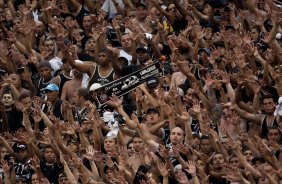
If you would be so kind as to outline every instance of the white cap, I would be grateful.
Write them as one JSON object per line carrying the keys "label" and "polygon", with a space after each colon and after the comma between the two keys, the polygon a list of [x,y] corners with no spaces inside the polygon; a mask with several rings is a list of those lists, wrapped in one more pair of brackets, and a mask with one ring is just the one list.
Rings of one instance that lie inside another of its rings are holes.
{"label": "white cap", "polygon": [[99,83],[93,83],[90,88],[89,91],[93,91],[97,90],[97,89],[102,87],[103,86]]}

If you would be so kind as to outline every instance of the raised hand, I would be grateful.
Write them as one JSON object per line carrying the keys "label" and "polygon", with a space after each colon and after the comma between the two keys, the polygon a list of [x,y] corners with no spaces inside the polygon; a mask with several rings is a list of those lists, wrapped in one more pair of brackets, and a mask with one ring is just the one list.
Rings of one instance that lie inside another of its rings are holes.
{"label": "raised hand", "polygon": [[166,164],[162,162],[161,163],[157,163],[159,164],[157,165],[161,175],[164,177],[168,177],[170,169],[167,169]]}
{"label": "raised hand", "polygon": [[206,79],[204,79],[205,83],[208,88],[211,88],[214,83],[214,81],[209,73],[207,74],[206,75]]}
{"label": "raised hand", "polygon": [[91,161],[92,160],[94,160],[95,151],[92,146],[88,146],[86,149],[86,154],[84,156],[85,158]]}
{"label": "raised hand", "polygon": [[188,169],[185,170],[192,176],[196,176],[196,165],[194,161],[190,160],[189,159],[187,163],[188,165]]}
{"label": "raised hand", "polygon": [[200,114],[201,112],[200,102],[198,100],[194,100],[193,103],[192,111],[196,114]]}
{"label": "raised hand", "polygon": [[106,103],[109,105],[115,108],[116,108],[122,105],[122,100],[117,97],[118,96],[112,95],[114,96],[110,97],[110,100]]}

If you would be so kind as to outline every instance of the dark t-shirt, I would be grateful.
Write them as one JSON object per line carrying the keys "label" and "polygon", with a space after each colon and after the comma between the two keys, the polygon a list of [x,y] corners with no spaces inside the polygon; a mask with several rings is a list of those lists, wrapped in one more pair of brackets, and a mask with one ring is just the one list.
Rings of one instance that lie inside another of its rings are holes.
{"label": "dark t-shirt", "polygon": [[48,179],[51,184],[58,184],[59,174],[60,174],[63,172],[63,168],[62,164],[61,166],[56,162],[52,165],[48,165],[47,166],[46,161],[41,161],[40,164],[41,171],[46,178]]}
{"label": "dark t-shirt", "polygon": [[122,70],[120,74],[121,76],[122,77],[130,74],[141,69],[142,69],[141,65],[122,65],[122,69],[120,70]]}
{"label": "dark t-shirt", "polygon": [[188,24],[186,23],[188,23],[186,19],[184,18],[180,18],[182,19],[178,19],[174,20],[174,24],[172,26],[174,31],[180,33],[180,31],[185,29],[186,28]]}
{"label": "dark t-shirt", "polygon": [[209,178],[209,184],[230,184],[230,182],[224,178],[218,178],[211,176]]}

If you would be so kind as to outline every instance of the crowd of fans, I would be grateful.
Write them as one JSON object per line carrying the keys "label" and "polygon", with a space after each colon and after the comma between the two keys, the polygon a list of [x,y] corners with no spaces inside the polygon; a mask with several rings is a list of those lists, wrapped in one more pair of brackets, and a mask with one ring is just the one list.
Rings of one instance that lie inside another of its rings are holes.
{"label": "crowd of fans", "polygon": [[[0,26],[0,112],[1,116],[0,137],[0,184],[159,184],[223,184],[227,183],[242,184],[282,184],[282,118],[282,15],[282,2],[278,0],[0,0],[1,21]],[[112,95],[105,105],[96,99],[107,92],[103,86],[159,62],[164,75],[154,75],[132,90],[121,96]]]}

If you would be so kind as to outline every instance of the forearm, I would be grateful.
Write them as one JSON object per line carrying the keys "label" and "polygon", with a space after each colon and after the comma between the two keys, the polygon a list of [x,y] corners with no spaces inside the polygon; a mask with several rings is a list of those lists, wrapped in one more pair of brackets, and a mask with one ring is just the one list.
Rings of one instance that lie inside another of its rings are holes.
{"label": "forearm", "polygon": [[[190,120],[184,123],[185,127],[185,141],[184,145],[189,146],[187,145],[193,146],[191,145],[193,141],[193,137],[192,130],[190,124]],[[190,117],[189,119],[191,119]]]}
{"label": "forearm", "polygon": [[180,13],[181,15],[185,17],[185,16],[189,15],[189,12],[183,7],[184,6],[179,3],[181,2],[177,0],[173,0],[173,2],[175,6]]}
{"label": "forearm", "polygon": [[25,127],[25,129],[28,135],[32,137],[33,141],[35,139],[32,127],[28,116],[27,112],[24,112],[23,115],[23,123]]}
{"label": "forearm", "polygon": [[67,163],[64,161],[63,163],[64,167],[64,171],[67,177],[70,184],[78,184],[78,183],[75,177],[71,171]]}
{"label": "forearm", "polygon": [[151,127],[150,126],[149,132],[153,135],[155,135],[158,131],[158,130],[164,126],[165,122],[165,121],[158,123],[154,125]]}
{"label": "forearm", "polygon": [[94,123],[96,122],[93,122],[92,125],[93,131],[94,135],[93,133],[94,139],[94,149],[98,151],[102,150],[101,149],[101,143],[100,134],[96,124],[97,123],[99,122]]}
{"label": "forearm", "polygon": [[227,94],[229,98],[232,103],[235,103],[235,93],[233,88],[231,84],[230,85],[230,81],[229,83],[225,84],[227,90]]}
{"label": "forearm", "polygon": [[13,18],[17,17],[17,12],[12,1],[13,0],[8,0],[7,3],[7,5]]}
{"label": "forearm", "polygon": [[163,177],[163,179],[162,184],[169,184],[169,181],[168,176],[167,176]]}
{"label": "forearm", "polygon": [[126,125],[131,129],[136,130],[137,125],[134,123],[132,121],[125,111],[124,110],[122,106],[121,106],[117,107],[117,109],[118,113],[124,117],[126,122]]}
{"label": "forearm", "polygon": [[118,13],[122,15],[125,15],[125,9],[120,6],[119,3],[113,1],[115,7]]}
{"label": "forearm", "polygon": [[79,136],[82,149],[83,148],[88,148],[86,147],[90,146],[90,144],[88,140],[83,132],[79,132]]}
{"label": "forearm", "polygon": [[258,112],[260,109],[260,95],[258,91],[257,93],[255,93],[253,100],[253,109],[256,111],[254,112]]}
{"label": "forearm", "polygon": [[[37,90],[31,79],[27,81],[26,82],[27,86],[28,84],[28,88],[30,91],[32,96],[35,96],[37,94]],[[28,69],[28,68],[25,67],[25,69],[29,70]]]}
{"label": "forearm", "polygon": [[100,178],[98,170],[96,165],[94,161],[90,161],[91,168],[94,180],[99,181],[100,181]]}

